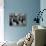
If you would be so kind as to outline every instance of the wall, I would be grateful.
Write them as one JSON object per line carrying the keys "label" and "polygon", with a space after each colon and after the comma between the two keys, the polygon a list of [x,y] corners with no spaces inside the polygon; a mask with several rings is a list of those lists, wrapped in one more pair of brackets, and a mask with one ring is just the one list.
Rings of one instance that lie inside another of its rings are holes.
{"label": "wall", "polygon": [[[44,9],[46,9],[46,0],[41,0],[40,3],[40,7],[41,11]],[[41,20],[40,25],[46,26],[46,11],[44,11],[42,16],[44,20],[43,19],[43,23]]]}
{"label": "wall", "polygon": [[4,6],[3,0],[0,0],[0,42],[4,41],[4,10],[3,6]]}
{"label": "wall", "polygon": [[[28,32],[32,30],[32,25],[36,24],[34,23],[36,22],[33,22],[34,17],[38,16],[36,14],[34,14],[40,10],[40,0],[4,0],[4,36],[5,40],[10,41],[17,41],[21,38],[25,36]],[[18,27],[20,26],[16,27],[18,26],[14,27],[15,26],[11,27],[9,25],[9,13],[13,11],[13,12],[17,11],[20,10],[25,13],[26,13],[27,17],[27,25],[24,27]]]}

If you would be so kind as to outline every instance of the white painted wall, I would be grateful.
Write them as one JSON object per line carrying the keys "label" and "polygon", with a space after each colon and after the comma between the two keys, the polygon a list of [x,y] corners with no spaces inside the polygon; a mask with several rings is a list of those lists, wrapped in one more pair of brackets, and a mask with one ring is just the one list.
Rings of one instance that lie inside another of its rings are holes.
{"label": "white painted wall", "polygon": [[4,40],[4,7],[3,9],[4,5],[4,1],[2,0],[0,0],[0,42],[3,42]]}

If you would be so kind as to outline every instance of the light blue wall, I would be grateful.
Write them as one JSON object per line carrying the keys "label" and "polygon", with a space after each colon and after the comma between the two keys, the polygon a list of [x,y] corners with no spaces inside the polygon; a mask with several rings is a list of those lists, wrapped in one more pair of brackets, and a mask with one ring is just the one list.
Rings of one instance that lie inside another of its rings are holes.
{"label": "light blue wall", "polygon": [[[43,23],[41,20],[40,25],[41,25],[46,27],[46,11],[44,11],[42,16],[43,18]],[[41,10],[46,9],[46,0],[41,0],[40,3],[40,10],[43,11]]]}
{"label": "light blue wall", "polygon": [[[21,38],[25,36],[28,32],[32,30],[32,25],[36,24],[33,22],[34,17],[38,16],[35,14],[35,13],[39,11],[40,7],[40,0],[4,0],[4,32],[5,38],[4,36],[5,40],[10,41],[17,41]],[[27,25],[24,27],[18,27],[20,26],[16,27],[10,27],[9,24],[9,13],[13,11],[15,12],[16,11],[20,9],[22,9],[23,12],[26,13],[27,17]]]}

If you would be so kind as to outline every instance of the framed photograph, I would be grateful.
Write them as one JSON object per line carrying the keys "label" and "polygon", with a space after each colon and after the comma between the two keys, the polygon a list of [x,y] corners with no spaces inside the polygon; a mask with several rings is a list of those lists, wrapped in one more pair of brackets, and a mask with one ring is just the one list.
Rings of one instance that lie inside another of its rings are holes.
{"label": "framed photograph", "polygon": [[20,15],[10,14],[9,17],[9,25],[12,26],[26,26],[26,15]]}

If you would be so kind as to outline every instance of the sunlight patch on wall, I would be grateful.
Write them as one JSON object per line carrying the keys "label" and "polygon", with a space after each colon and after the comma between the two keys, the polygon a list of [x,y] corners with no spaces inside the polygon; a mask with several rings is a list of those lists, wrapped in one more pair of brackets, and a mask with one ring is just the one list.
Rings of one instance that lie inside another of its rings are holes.
{"label": "sunlight patch on wall", "polygon": [[3,9],[4,3],[3,2],[5,1],[1,0],[0,1],[0,42],[4,41],[4,7]]}

